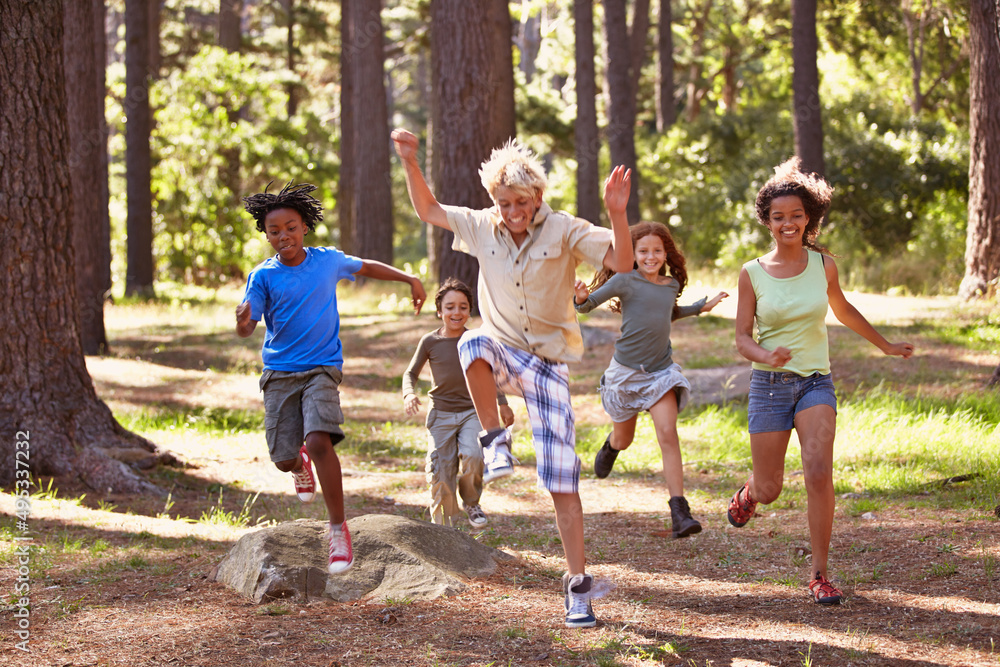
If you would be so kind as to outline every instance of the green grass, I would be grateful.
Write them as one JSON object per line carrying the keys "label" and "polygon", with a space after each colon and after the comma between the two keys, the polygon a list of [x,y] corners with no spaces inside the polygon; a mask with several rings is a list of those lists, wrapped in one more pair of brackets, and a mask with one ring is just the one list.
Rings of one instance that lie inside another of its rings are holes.
{"label": "green grass", "polygon": [[141,432],[182,430],[205,434],[220,435],[264,431],[264,417],[263,410],[245,410],[199,407],[182,409],[164,406],[142,408],[117,414],[116,418],[126,429]]}
{"label": "green grass", "polygon": [[[868,391],[858,391],[840,400],[835,448],[834,479],[837,492],[864,492],[867,497],[843,502],[847,512],[855,516],[884,509],[886,499],[913,496],[913,502],[937,508],[963,507],[976,503],[989,513],[1000,493],[1000,464],[996,444],[1000,428],[1000,395],[986,392],[950,400],[894,395],[882,386]],[[677,423],[685,465],[728,473],[737,481],[750,471],[751,462],[745,403],[733,403],[722,406],[707,406],[684,411]],[[642,477],[661,472],[662,462],[651,419],[644,413],[638,420],[634,443],[616,462],[615,474]],[[801,477],[791,474],[802,469],[798,442],[793,432],[786,456],[786,488],[775,507],[805,501]],[[578,453],[584,461],[592,461],[608,431],[607,426],[578,426]],[[971,480],[954,484],[939,484],[941,480],[960,475],[975,475]],[[719,484],[727,483],[723,474]]]}

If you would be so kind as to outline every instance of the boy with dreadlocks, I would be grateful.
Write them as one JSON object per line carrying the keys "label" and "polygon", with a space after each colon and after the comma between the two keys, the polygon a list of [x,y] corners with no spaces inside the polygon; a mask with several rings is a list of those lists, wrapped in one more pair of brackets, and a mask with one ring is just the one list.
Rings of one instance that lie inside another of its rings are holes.
{"label": "boy with dreadlocks", "polygon": [[495,390],[523,396],[532,427],[539,481],[551,494],[569,572],[562,578],[567,627],[595,627],[591,598],[596,597],[593,576],[586,573],[582,508],[578,491],[581,463],[575,452],[575,420],[570,399],[567,363],[582,359],[582,338],[573,305],[575,269],[583,261],[620,272],[632,270],[633,256],[625,210],[629,194],[630,172],[618,166],[605,183],[604,199],[612,222],[612,231],[562,212],[555,212],[542,201],[546,180],[544,170],[532,152],[513,139],[483,162],[479,175],[495,206],[482,210],[440,205],[426,183],[417,160],[418,140],[406,130],[394,130],[392,137],[404,166],[410,199],[420,220],[454,232],[454,248],[478,257],[480,268],[478,288],[483,327],[464,333],[459,342],[459,354],[474,407],[484,431],[479,434],[489,478],[512,474],[511,439],[500,420]]}
{"label": "boy with dreadlocks", "polygon": [[259,384],[264,394],[266,437],[271,459],[279,470],[292,473],[298,498],[306,503],[314,500],[316,488],[312,462],[322,487],[329,516],[329,573],[345,572],[354,563],[351,542],[345,517],[340,463],[334,446],[344,438],[338,387],[342,380],[343,360],[335,286],[341,279],[354,280],[355,276],[409,283],[415,312],[419,313],[427,295],[418,279],[381,262],[349,256],[334,247],[304,247],[304,238],[323,218],[321,203],[310,194],[317,188],[312,184],[288,184],[277,194],[261,193],[243,198],[246,210],[255,218],[257,229],[264,233],[277,254],[258,265],[249,275],[243,302],[236,309],[236,330],[239,337],[249,337],[262,317],[267,328],[262,350],[264,371]]}

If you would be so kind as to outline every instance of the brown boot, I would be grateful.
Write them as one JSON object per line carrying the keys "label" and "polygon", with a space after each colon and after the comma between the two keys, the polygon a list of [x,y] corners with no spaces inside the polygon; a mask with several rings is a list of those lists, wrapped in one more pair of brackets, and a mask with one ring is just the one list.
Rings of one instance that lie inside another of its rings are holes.
{"label": "brown boot", "polygon": [[702,528],[701,524],[691,516],[689,505],[685,497],[681,496],[670,497],[669,504],[671,511],[673,537],[678,538],[686,537],[701,532]]}

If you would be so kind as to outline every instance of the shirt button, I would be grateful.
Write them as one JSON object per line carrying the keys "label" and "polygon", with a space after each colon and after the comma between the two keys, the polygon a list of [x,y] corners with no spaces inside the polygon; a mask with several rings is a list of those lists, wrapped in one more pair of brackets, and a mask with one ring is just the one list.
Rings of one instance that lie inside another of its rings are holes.
{"label": "shirt button", "polygon": [[520,282],[517,282],[516,285],[516,287],[519,287],[520,286]]}

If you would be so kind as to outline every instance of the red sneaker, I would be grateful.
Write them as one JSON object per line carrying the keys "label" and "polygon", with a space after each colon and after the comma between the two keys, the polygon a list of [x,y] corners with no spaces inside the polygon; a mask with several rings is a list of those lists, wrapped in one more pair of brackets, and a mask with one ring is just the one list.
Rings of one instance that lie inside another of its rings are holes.
{"label": "red sneaker", "polygon": [[817,571],[816,578],[809,582],[808,587],[813,598],[816,603],[826,605],[839,605],[843,597],[842,592],[838,589],[828,580]]}
{"label": "red sneaker", "polygon": [[350,569],[353,564],[353,553],[351,539],[346,520],[339,528],[331,524],[328,534],[329,538],[329,561],[328,570],[330,574],[337,574],[342,573]]}
{"label": "red sneaker", "polygon": [[299,498],[303,502],[310,502],[315,498],[316,486],[315,480],[312,469],[311,460],[308,454],[306,446],[302,445],[299,453],[302,460],[302,467],[296,471],[292,471],[296,492]]}
{"label": "red sneaker", "polygon": [[734,495],[731,500],[728,508],[727,517],[731,525],[735,527],[743,527],[754,515],[757,504],[750,496],[749,479]]}

